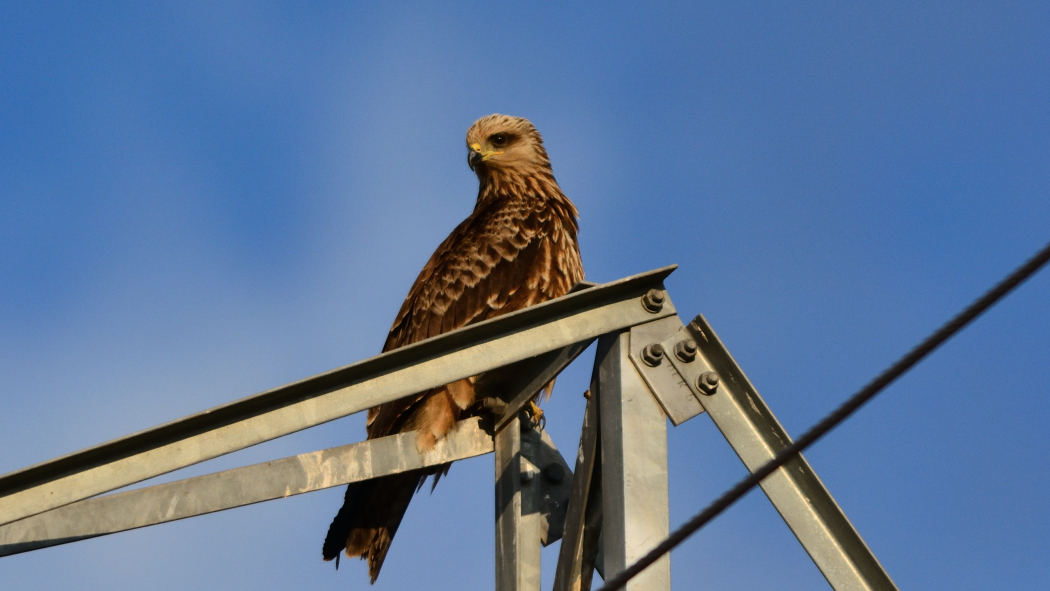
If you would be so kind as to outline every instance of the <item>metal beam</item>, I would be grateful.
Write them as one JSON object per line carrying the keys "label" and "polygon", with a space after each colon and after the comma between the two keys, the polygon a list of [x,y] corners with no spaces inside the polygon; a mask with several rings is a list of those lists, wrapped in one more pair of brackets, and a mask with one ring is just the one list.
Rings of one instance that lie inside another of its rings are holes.
{"label": "metal beam", "polygon": [[586,510],[580,560],[579,591],[590,591],[594,573],[596,572],[605,579],[604,560],[601,541],[601,530],[603,520],[601,466],[599,461],[594,468],[591,481],[591,489]]}
{"label": "metal beam", "polygon": [[429,452],[422,454],[416,450],[414,431],[257,464],[112,495],[84,500],[14,522],[0,527],[0,557],[271,500],[486,454],[493,451],[493,438],[481,425],[481,418],[472,418],[461,422]]}
{"label": "metal beam", "polygon": [[[896,586],[803,456],[799,455],[761,482],[761,487],[833,588],[837,590],[897,590]],[[685,362],[673,354],[666,356],[693,391],[711,418],[750,471],[762,466],[792,441],[703,316],[700,315],[678,333],[662,342],[663,349],[671,352],[682,340],[691,339],[698,345],[696,359]],[[698,387],[697,379],[707,371],[718,375],[718,382],[709,381]]]}
{"label": "metal beam", "polygon": [[[601,535],[604,554],[604,572],[612,577],[646,554],[669,534],[666,415],[629,359],[631,346],[629,330],[599,338],[596,361],[598,365],[601,436],[602,501],[603,519]],[[625,588],[629,591],[670,591],[670,557],[666,555],[629,582]]]}
{"label": "metal beam", "polygon": [[510,421],[508,425],[495,436],[495,498],[496,520],[495,543],[496,587],[499,591],[539,591],[541,582],[541,527],[539,483],[539,470],[527,459],[525,451],[536,434],[528,425],[529,418],[522,418],[522,413]]}
{"label": "metal beam", "polygon": [[593,342],[593,337],[558,350],[552,351],[538,357],[488,373],[485,377],[493,373],[504,373],[506,369],[516,377],[515,382],[509,387],[502,389],[510,396],[505,409],[496,424],[496,431],[502,430],[537,393],[549,383]]}
{"label": "metal beam", "polygon": [[585,412],[578,450],[564,532],[553,587],[554,591],[582,591],[589,589],[594,563],[594,556],[588,561],[584,551],[588,534],[592,534],[591,548],[596,548],[597,535],[593,535],[596,528],[600,532],[600,521],[593,520],[589,524],[588,515],[600,514],[600,508],[595,507],[601,500],[593,497],[600,497],[600,446],[599,435],[598,390],[595,383],[591,389]]}
{"label": "metal beam", "polygon": [[[420,391],[538,355],[619,329],[676,313],[662,289],[662,281],[675,267],[667,267],[579,292],[430,339],[338,369],[18,471],[0,477],[0,524],[8,523],[354,413]],[[661,305],[653,311],[652,300],[641,302],[651,289],[659,289]]]}

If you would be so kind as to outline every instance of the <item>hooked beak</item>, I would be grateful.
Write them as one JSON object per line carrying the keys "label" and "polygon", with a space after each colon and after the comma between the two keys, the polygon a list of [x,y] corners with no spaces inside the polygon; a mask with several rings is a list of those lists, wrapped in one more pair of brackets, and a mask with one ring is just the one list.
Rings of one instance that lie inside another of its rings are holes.
{"label": "hooked beak", "polygon": [[484,158],[482,153],[477,149],[473,146],[468,148],[468,165],[472,171],[475,170],[478,164],[483,161]]}
{"label": "hooked beak", "polygon": [[468,155],[468,164],[472,170],[475,170],[479,163],[488,160],[493,156],[503,154],[502,150],[498,151],[492,150],[484,150],[480,143],[469,144]]}

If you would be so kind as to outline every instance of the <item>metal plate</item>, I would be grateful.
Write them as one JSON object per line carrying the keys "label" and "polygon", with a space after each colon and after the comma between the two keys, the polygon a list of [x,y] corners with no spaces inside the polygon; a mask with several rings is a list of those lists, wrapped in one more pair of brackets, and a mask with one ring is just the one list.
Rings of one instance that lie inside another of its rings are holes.
{"label": "metal plate", "polygon": [[684,327],[677,315],[635,326],[630,329],[630,359],[673,424],[677,426],[703,412],[703,408],[679,373],[665,357],[675,354],[669,349],[665,350],[663,359],[657,366],[651,366],[643,360],[642,351],[647,345],[663,342],[671,336],[677,334]]}

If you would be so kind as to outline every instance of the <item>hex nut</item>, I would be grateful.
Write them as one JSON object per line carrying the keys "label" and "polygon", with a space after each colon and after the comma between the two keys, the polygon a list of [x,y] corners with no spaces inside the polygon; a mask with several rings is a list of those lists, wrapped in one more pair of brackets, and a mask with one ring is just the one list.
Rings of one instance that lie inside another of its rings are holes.
{"label": "hex nut", "polygon": [[696,387],[703,393],[707,395],[713,395],[717,390],[720,379],[718,374],[712,371],[708,371],[699,375],[696,379]]}
{"label": "hex nut", "polygon": [[658,343],[651,343],[643,348],[641,352],[642,359],[645,364],[651,367],[656,367],[662,362],[664,355],[664,351],[662,345]]}
{"label": "hex nut", "polygon": [[691,339],[686,339],[676,344],[675,349],[675,354],[677,358],[686,363],[691,362],[696,358],[697,352],[697,345],[695,341]]}
{"label": "hex nut", "polygon": [[543,469],[543,474],[545,478],[553,483],[557,484],[562,482],[566,476],[564,468],[560,465],[556,463],[551,463]]}
{"label": "hex nut", "polygon": [[665,301],[665,295],[663,291],[656,289],[651,289],[641,298],[641,303],[644,309],[651,313],[658,313],[662,308]]}

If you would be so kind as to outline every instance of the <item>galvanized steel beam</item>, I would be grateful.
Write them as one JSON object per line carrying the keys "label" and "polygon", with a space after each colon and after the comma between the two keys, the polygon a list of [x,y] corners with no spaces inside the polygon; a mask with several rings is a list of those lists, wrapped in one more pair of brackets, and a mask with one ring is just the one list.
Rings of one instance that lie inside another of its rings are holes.
{"label": "galvanized steel beam", "polygon": [[112,495],[84,500],[14,522],[0,527],[0,557],[252,504],[482,455],[493,451],[492,437],[481,425],[481,419],[473,418],[461,422],[447,437],[438,442],[433,451],[422,454],[416,450],[414,431],[257,464]]}
{"label": "galvanized steel beam", "polygon": [[540,499],[538,470],[528,459],[525,451],[536,434],[528,425],[529,418],[522,418],[522,413],[510,421],[495,437],[495,541],[496,589],[500,591],[539,591],[541,582],[541,518],[539,512]]}
{"label": "galvanized steel beam", "polygon": [[[600,385],[598,395],[600,409],[602,492],[602,544],[605,575],[613,576],[646,554],[669,534],[666,415],[628,357],[631,347],[629,330],[600,337],[596,356]],[[625,588],[629,591],[670,591],[670,557],[666,555],[630,581]]]}
{"label": "galvanized steel beam", "polygon": [[565,524],[565,528],[554,580],[553,591],[586,591],[590,589],[601,526],[601,510],[600,438],[598,388],[596,382],[591,388],[584,416]]}
{"label": "galvanized steel beam", "polygon": [[505,369],[515,374],[516,380],[511,387],[504,390],[509,397],[506,407],[497,421],[496,430],[502,430],[537,393],[556,377],[559,373],[580,355],[595,339],[591,338],[568,346],[506,368],[489,373],[502,373]]}
{"label": "galvanized steel beam", "polygon": [[653,319],[676,314],[663,289],[661,281],[675,269],[671,266],[589,289],[439,336],[382,355],[62,457],[0,477],[0,524],[8,523],[354,413],[423,390],[500,367]]}

